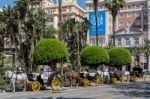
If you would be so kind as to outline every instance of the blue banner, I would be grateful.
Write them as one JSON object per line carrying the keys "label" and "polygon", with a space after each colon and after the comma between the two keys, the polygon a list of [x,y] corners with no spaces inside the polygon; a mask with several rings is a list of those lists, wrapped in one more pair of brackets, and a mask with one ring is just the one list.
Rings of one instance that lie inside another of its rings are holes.
{"label": "blue banner", "polygon": [[[105,15],[105,11],[102,11],[98,12],[98,16],[97,14],[98,18],[98,35],[103,35],[104,36],[106,31],[104,30],[106,30],[105,27],[105,23],[106,25],[105,20],[106,22],[105,18],[106,16]],[[95,16],[94,12],[90,12],[89,15],[89,21],[91,25],[90,24],[89,35],[91,36],[96,35],[96,25]]]}

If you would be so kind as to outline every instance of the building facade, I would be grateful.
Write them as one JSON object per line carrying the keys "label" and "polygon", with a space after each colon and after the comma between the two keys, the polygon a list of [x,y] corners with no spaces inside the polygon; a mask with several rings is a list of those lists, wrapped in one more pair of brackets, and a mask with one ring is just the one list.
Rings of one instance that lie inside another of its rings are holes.
{"label": "building facade", "polygon": [[[136,47],[144,45],[146,43],[144,42],[146,39],[150,39],[149,37],[148,24],[148,4],[149,0],[124,0],[126,1],[126,5],[121,9],[117,16],[116,25],[115,41],[116,47]],[[150,64],[147,68],[147,62],[145,57],[143,56],[135,57],[133,57],[133,61],[131,67],[131,68],[136,65],[139,65],[139,66],[145,70],[146,70],[150,71]],[[137,62],[138,60],[138,64],[135,62],[135,58]]]}
{"label": "building facade", "polygon": [[[104,4],[104,0],[98,0],[98,35],[99,33],[98,37],[99,45],[103,46],[107,46],[109,41],[108,39],[108,35],[112,32],[112,18],[109,12],[105,7]],[[93,0],[86,0],[86,5],[87,17],[89,20],[91,24],[91,27],[88,33],[88,44],[91,45],[96,45],[96,33],[95,29],[96,31],[95,27],[96,29],[95,22],[95,17],[93,14],[92,21],[90,17],[92,16],[93,13],[94,15],[94,11]]]}
{"label": "building facade", "polygon": [[[117,18],[116,16],[115,31],[115,47],[130,47],[141,46],[143,45],[145,40],[148,39],[150,39],[150,0],[125,0],[126,4],[125,5],[118,13]],[[104,4],[104,0],[98,0],[98,12],[105,11],[106,14],[105,19],[106,20],[104,26],[105,24],[105,35],[99,35],[99,39],[100,41],[103,40],[103,44],[100,43],[100,45],[108,46],[106,45],[111,42],[112,44],[112,17],[109,11],[105,8]],[[144,56],[140,56],[139,58],[139,62],[138,64],[144,69],[150,71],[150,63],[148,67],[147,68],[147,63]],[[86,7],[87,13],[88,11],[87,17],[89,17],[88,13],[94,12],[93,0],[86,0]],[[89,42],[87,42],[91,45],[95,45],[96,39],[95,41],[96,35],[89,35]],[[100,26],[99,29],[101,29]],[[133,63],[132,65],[134,65]]]}
{"label": "building facade", "polygon": [[[86,17],[86,11],[84,10],[79,6],[78,7],[77,0],[62,0],[62,6],[61,4],[62,8],[61,7],[62,11],[62,23],[63,23],[69,19],[71,18],[75,18],[75,20],[79,21],[84,18]],[[47,25],[52,26],[57,29],[58,29],[59,25],[58,27],[59,23],[59,5],[58,0],[55,0],[58,2],[54,2],[51,0],[51,4],[45,6],[44,8],[46,12],[48,15],[48,20]],[[45,3],[46,5],[46,2]]]}

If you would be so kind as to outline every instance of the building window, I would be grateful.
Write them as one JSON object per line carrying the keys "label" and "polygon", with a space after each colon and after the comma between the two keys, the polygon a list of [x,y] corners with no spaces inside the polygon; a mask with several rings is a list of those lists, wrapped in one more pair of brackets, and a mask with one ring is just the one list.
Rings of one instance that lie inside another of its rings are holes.
{"label": "building window", "polygon": [[71,11],[72,9],[72,7],[69,7],[68,10]]}
{"label": "building window", "polygon": [[131,4],[129,4],[127,5],[128,9],[131,9]]}
{"label": "building window", "polygon": [[62,12],[66,12],[67,10],[67,8],[62,8]]}
{"label": "building window", "polygon": [[141,25],[141,20],[136,20],[135,25]]}
{"label": "building window", "polygon": [[123,18],[124,16],[123,12],[122,14],[121,12],[119,15],[119,18]]}
{"label": "building window", "polygon": [[52,16],[48,16],[47,21],[49,22],[53,22],[53,17]]}
{"label": "building window", "polygon": [[119,22],[119,26],[124,26],[124,23],[123,22]]}
{"label": "building window", "polygon": [[134,40],[135,45],[139,45],[139,38],[137,37],[135,37]]}
{"label": "building window", "polygon": [[121,46],[121,39],[118,39],[118,46]]}
{"label": "building window", "polygon": [[132,22],[130,21],[128,21],[127,26],[131,26],[132,24]]}
{"label": "building window", "polygon": [[98,5],[98,9],[102,9],[102,5]]}
{"label": "building window", "polygon": [[130,11],[127,16],[128,18],[131,17],[132,13]]}
{"label": "building window", "polygon": [[96,40],[94,39],[91,40],[91,45],[96,45]]}
{"label": "building window", "polygon": [[52,9],[47,9],[48,11],[48,15],[52,13],[51,10]]}
{"label": "building window", "polygon": [[98,40],[99,45],[103,45],[103,40]]}
{"label": "building window", "polygon": [[148,21],[146,20],[144,20],[144,25],[148,25]]}
{"label": "building window", "polygon": [[48,9],[48,15],[55,12],[57,10],[53,9]]}
{"label": "building window", "polygon": [[136,12],[136,17],[141,17],[141,12]]}
{"label": "building window", "polygon": [[129,38],[125,38],[125,44],[128,46],[130,46],[130,39]]}
{"label": "building window", "polygon": [[89,5],[89,10],[93,10],[93,6],[91,5]]}
{"label": "building window", "polygon": [[141,8],[141,4],[140,3],[136,3],[136,7],[137,9]]}

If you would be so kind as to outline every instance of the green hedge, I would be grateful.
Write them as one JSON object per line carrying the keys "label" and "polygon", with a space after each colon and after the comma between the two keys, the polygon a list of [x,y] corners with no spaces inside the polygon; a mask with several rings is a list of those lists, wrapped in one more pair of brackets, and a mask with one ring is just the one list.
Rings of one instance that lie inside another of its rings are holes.
{"label": "green hedge", "polygon": [[34,63],[37,65],[41,65],[44,64],[48,65],[53,64],[60,62],[66,62],[68,58],[68,51],[64,44],[65,43],[60,42],[59,40],[53,39],[44,39],[40,41],[35,48],[33,56]]}
{"label": "green hedge", "polygon": [[130,64],[132,60],[131,55],[131,54],[127,49],[123,48],[113,48],[108,51],[110,58],[110,63],[109,64],[116,67],[117,66],[121,66],[125,65]]}
{"label": "green hedge", "polygon": [[81,64],[85,66],[97,66],[101,64],[104,64],[109,62],[109,56],[106,50],[100,46],[88,46],[90,47],[86,47],[81,53]]}

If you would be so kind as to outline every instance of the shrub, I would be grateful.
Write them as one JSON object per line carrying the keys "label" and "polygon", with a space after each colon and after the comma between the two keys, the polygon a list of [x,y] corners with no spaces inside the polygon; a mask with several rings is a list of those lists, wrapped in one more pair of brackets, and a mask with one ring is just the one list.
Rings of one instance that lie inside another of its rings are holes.
{"label": "shrub", "polygon": [[117,67],[120,66],[126,65],[131,63],[131,61],[132,61],[130,52],[128,50],[124,48],[113,48],[108,51],[110,58],[110,63],[109,64],[116,67],[117,65]]}
{"label": "shrub", "polygon": [[105,52],[105,49],[99,46],[88,46],[90,47],[86,47],[81,53],[81,64],[87,66],[91,66],[92,65],[97,66],[101,64],[104,64],[109,62],[109,56],[107,52],[106,50]]}
{"label": "shrub", "polygon": [[65,43],[60,42],[59,40],[53,39],[44,39],[40,41],[35,48],[33,56],[34,63],[37,65],[41,65],[43,64],[48,65],[55,64],[59,62],[63,62],[67,61],[68,57],[68,51],[64,44]]}

